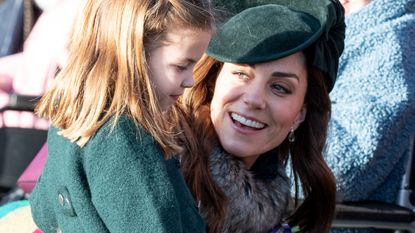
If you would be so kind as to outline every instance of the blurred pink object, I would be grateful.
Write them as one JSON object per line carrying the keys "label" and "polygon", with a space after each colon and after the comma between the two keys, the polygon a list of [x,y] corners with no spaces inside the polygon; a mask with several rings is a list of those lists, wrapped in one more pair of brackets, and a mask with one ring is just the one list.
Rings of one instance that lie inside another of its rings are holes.
{"label": "blurred pink object", "polygon": [[[8,94],[13,93],[21,95],[41,96],[45,91],[54,77],[59,66],[63,65],[66,59],[66,49],[72,25],[80,4],[81,0],[57,0],[55,5],[46,11],[42,13],[25,42],[23,52],[16,54],[0,58],[0,108],[4,106],[8,103]],[[47,129],[48,125],[47,121],[40,119],[30,112],[24,112],[8,111],[0,114],[0,127],[11,127],[30,128]]]}
{"label": "blurred pink object", "polygon": [[36,183],[42,172],[44,165],[46,161],[48,151],[47,147],[47,143],[45,143],[32,161],[19,178],[17,182],[18,186],[23,189],[26,193],[31,193]]}

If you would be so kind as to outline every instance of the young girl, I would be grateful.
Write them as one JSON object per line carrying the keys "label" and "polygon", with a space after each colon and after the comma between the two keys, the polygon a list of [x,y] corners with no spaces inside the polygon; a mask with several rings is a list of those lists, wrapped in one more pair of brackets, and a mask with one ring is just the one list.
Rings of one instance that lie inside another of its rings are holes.
{"label": "young girl", "polygon": [[178,169],[176,160],[170,158],[181,149],[173,138],[175,132],[169,131],[171,126],[164,114],[169,114],[169,108],[183,93],[185,88],[193,86],[192,69],[206,48],[210,38],[213,22],[209,0],[86,0],[73,32],[68,62],[41,101],[37,109],[38,113],[51,121],[48,139],[49,156],[42,174],[31,196],[32,217],[42,231],[49,232],[205,232],[205,226],[197,211],[195,203]]}
{"label": "young girl", "polygon": [[[271,0],[266,6],[263,1],[250,1],[247,9],[234,16],[221,26],[210,42],[206,54],[195,68],[195,86],[185,94],[183,110],[187,115],[187,120],[192,127],[185,131],[196,138],[198,147],[189,147],[183,165],[186,179],[195,197],[201,204],[201,211],[206,221],[209,232],[256,233],[300,231],[310,233],[328,233],[335,209],[335,180],[322,155],[330,113],[330,101],[328,93],[334,85],[339,57],[344,47],[344,21],[342,5],[336,0]],[[300,181],[305,199],[293,212],[289,212],[290,182],[285,172],[285,165],[291,160],[296,182]],[[185,138],[190,141],[191,136]]]}

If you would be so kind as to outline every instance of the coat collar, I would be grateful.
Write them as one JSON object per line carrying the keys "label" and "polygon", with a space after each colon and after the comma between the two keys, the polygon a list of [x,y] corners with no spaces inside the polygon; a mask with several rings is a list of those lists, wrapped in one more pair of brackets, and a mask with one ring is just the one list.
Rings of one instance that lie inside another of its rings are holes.
{"label": "coat collar", "polygon": [[250,171],[246,168],[242,161],[225,152],[219,147],[215,147],[210,158],[210,169],[214,179],[226,195],[228,200],[226,211],[226,216],[222,227],[221,232],[236,232],[240,233],[247,232],[266,232],[276,225],[281,222],[286,210],[290,193],[290,185],[289,180],[285,173],[285,169],[283,165],[279,163],[274,154],[268,153],[254,164]]}

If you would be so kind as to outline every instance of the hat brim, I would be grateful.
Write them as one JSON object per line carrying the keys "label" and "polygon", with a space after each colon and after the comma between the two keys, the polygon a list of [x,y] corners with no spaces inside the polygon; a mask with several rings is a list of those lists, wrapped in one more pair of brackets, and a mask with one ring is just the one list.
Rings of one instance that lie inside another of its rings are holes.
{"label": "hat brim", "polygon": [[227,22],[221,26],[217,33],[210,42],[206,52],[210,56],[218,60],[223,62],[253,64],[265,62],[282,58],[303,50],[313,44],[321,35],[324,29],[319,20],[308,14],[300,11],[295,11],[285,6],[273,4],[259,6],[250,8],[233,17]]}

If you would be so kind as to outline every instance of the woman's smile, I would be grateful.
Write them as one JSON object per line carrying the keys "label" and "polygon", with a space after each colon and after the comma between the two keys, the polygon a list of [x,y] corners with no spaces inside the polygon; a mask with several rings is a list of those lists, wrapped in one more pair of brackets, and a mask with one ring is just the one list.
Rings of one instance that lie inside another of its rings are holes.
{"label": "woman's smile", "polygon": [[234,128],[239,132],[245,134],[256,133],[266,127],[266,124],[263,123],[255,119],[248,117],[244,116],[244,115],[233,112],[229,114],[229,115]]}

